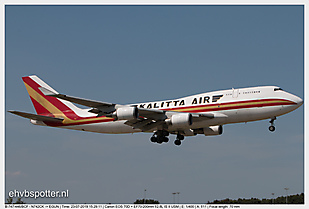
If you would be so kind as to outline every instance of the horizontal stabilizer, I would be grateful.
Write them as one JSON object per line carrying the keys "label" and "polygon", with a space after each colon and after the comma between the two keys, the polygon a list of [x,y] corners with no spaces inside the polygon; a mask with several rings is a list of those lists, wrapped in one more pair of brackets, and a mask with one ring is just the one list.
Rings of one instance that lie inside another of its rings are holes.
{"label": "horizontal stabilizer", "polygon": [[17,115],[22,117],[30,119],[35,120],[46,122],[62,122],[63,120],[64,119],[51,117],[39,115],[28,113],[16,111],[7,111],[9,112]]}

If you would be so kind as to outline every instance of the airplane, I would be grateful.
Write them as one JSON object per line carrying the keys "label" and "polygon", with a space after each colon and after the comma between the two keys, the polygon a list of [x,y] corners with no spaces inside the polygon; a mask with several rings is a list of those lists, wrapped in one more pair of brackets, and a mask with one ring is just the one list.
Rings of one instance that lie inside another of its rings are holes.
{"label": "airplane", "polygon": [[[223,90],[204,93],[171,100],[148,102],[124,105],[97,101],[75,97],[59,93],[35,75],[22,77],[22,78],[37,114],[28,113],[17,111],[7,111],[19,116],[30,119],[31,124],[38,125],[92,132],[115,134],[143,132],[153,133],[150,139],[151,142],[159,144],[166,143],[169,141],[168,135],[172,134],[176,135],[175,145],[179,146],[186,136],[194,136],[198,134],[202,134],[206,136],[214,136],[223,134],[223,125],[230,124],[270,119],[269,131],[275,131],[274,121],[277,117],[288,113],[300,107],[303,103],[302,99],[275,86],[261,86],[255,87]],[[84,109],[76,106],[73,103],[88,107]]]}

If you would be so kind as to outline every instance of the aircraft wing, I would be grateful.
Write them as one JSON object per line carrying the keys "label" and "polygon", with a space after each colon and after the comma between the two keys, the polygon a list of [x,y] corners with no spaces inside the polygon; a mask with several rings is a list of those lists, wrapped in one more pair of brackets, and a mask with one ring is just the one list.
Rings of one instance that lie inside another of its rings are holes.
{"label": "aircraft wing", "polygon": [[164,121],[167,117],[165,113],[166,113],[166,111],[153,109],[138,108],[139,116],[137,119],[133,120],[129,120],[124,123],[131,126],[135,129],[140,129],[144,131],[148,131],[154,128],[161,126],[165,124],[165,121]]}
{"label": "aircraft wing", "polygon": [[44,95],[49,96],[55,97],[60,99],[68,101],[85,106],[94,108],[88,111],[92,113],[98,114],[98,116],[101,116],[115,111],[115,108],[116,104],[104,102],[97,101],[93,100],[85,99],[77,97],[70,96],[63,94],[59,94],[51,91],[43,87],[41,87],[39,88]]}
{"label": "aircraft wing", "polygon": [[108,107],[115,106],[116,104],[111,103],[103,102],[92,100],[75,97],[62,94],[57,94],[43,87],[38,88],[41,90],[44,95],[49,96],[50,96],[65,100],[78,104],[94,108],[105,107],[103,106]]}
{"label": "aircraft wing", "polygon": [[[157,109],[152,109],[140,108],[136,106],[138,109],[139,116],[137,119],[131,120],[126,121],[125,124],[132,126],[133,128],[140,129],[144,131],[150,130],[154,128],[161,127],[165,125],[165,119],[168,119],[167,115],[178,114],[179,112],[159,110]],[[60,99],[69,101],[74,103],[94,108],[88,111],[94,113],[99,116],[112,114],[116,109],[117,104],[97,101],[86,99],[70,96],[64,94],[60,94],[51,91],[41,86],[40,89],[44,95],[55,97]],[[228,116],[220,113],[192,113],[192,118],[193,122],[197,122],[210,119],[217,118],[223,118]]]}
{"label": "aircraft wing", "polygon": [[105,102],[101,102],[93,100],[84,99],[76,97],[66,95],[62,94],[58,94],[54,95],[48,95],[51,96],[65,100],[78,104],[90,107],[97,108],[105,106],[114,106],[115,104]]}
{"label": "aircraft wing", "polygon": [[46,122],[62,122],[64,119],[52,117],[45,116],[39,115],[28,113],[16,111],[7,111],[13,114],[15,114],[22,117],[35,120]]}
{"label": "aircraft wing", "polygon": [[[150,109],[139,108],[139,115],[144,117],[139,117],[138,119],[126,121],[125,124],[132,126],[135,129],[140,129],[144,131],[144,132],[158,127],[162,127],[166,126],[165,119],[167,118],[166,113],[171,114],[176,114],[180,112],[168,111],[166,111]],[[192,119],[193,123],[211,119],[216,118],[221,118],[223,119],[228,117],[227,115],[220,113],[193,113],[192,115]]]}
{"label": "aircraft wing", "polygon": [[[85,106],[94,108],[88,111],[94,113],[95,113],[99,116],[107,114],[116,111],[115,106],[118,104],[103,102],[86,99],[56,93],[49,90],[43,87],[40,87],[40,89],[44,95],[55,97],[64,100],[68,101]],[[139,114],[141,117],[148,118],[156,120],[163,120],[166,118],[165,113],[165,111],[160,110],[146,109],[142,108],[138,108]]]}
{"label": "aircraft wing", "polygon": [[129,120],[125,122],[125,124],[131,126],[135,129],[140,129],[145,132],[146,131],[148,131],[154,128],[156,128],[165,124],[165,122],[164,120],[160,120],[156,121],[151,119],[143,119],[139,118],[134,120]]}
{"label": "aircraft wing", "polygon": [[166,111],[153,109],[138,108],[139,116],[142,116],[140,117],[156,120],[164,120],[168,117],[165,115]]}

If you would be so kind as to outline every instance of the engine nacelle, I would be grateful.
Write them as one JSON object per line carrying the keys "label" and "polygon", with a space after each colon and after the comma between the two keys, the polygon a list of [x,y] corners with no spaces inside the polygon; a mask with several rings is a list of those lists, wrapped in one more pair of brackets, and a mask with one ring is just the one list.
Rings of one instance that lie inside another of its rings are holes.
{"label": "engine nacelle", "polygon": [[186,114],[180,114],[172,115],[171,119],[170,117],[170,122],[173,127],[185,127],[189,125],[192,125],[192,115],[188,113]]}
{"label": "engine nacelle", "polygon": [[203,132],[205,136],[217,135],[221,135],[223,132],[223,128],[220,124],[219,126],[212,126],[204,128],[203,127]]}
{"label": "engine nacelle", "polygon": [[118,120],[130,120],[138,118],[139,114],[138,113],[138,108],[136,107],[121,107],[116,110],[116,114],[112,114],[117,117]]}

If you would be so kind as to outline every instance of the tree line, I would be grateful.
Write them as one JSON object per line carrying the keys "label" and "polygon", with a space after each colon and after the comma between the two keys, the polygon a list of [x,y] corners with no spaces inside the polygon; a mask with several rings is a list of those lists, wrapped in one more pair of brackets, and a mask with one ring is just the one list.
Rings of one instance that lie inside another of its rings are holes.
{"label": "tree line", "polygon": [[[211,202],[208,201],[207,204],[286,204],[286,196],[281,196],[274,199],[268,199],[264,198],[261,200],[257,198],[253,198],[253,196],[251,199],[239,198],[236,200],[231,199],[227,198],[222,200],[215,200]],[[290,195],[287,198],[287,203],[290,204],[304,204],[304,193],[300,193],[302,194]],[[159,204],[161,203],[157,200],[151,199],[138,199],[133,203],[136,204]],[[24,204],[26,203],[20,199],[22,198],[18,198],[15,202],[13,202],[13,198],[8,198],[6,204]]]}
{"label": "tree line", "polygon": [[[227,198],[222,200],[214,200],[213,202],[209,202],[208,200],[207,204],[286,204],[286,196],[281,196],[274,199],[268,199],[264,198],[261,200],[257,198],[253,198],[253,196],[251,199],[239,198],[236,200],[231,199]],[[300,193],[302,194],[291,195],[287,197],[287,203],[290,204],[304,204],[304,193]]]}

